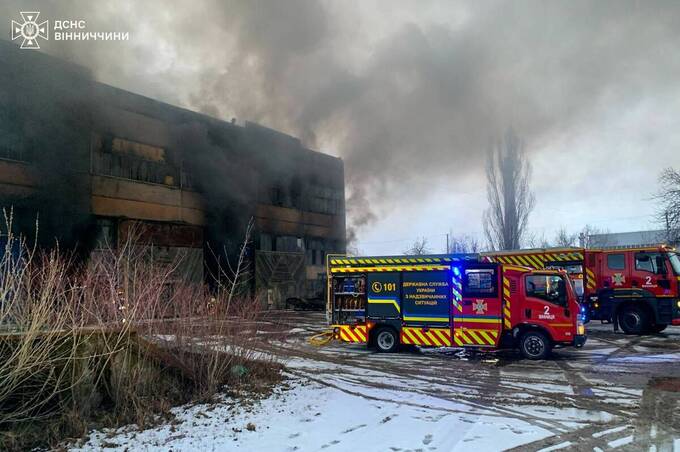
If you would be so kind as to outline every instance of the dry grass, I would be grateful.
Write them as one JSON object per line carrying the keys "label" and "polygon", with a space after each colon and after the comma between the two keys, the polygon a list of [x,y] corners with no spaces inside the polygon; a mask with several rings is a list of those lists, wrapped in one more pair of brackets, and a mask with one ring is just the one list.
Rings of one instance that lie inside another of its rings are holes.
{"label": "dry grass", "polygon": [[[0,262],[0,450],[54,446],[65,439],[83,437],[92,426],[117,425],[133,422],[143,428],[167,417],[172,406],[193,401],[206,401],[225,389],[250,385],[258,387],[279,381],[281,367],[273,357],[259,353],[260,341],[271,340],[271,336],[257,337],[255,325],[263,316],[257,299],[239,297],[231,286],[211,294],[203,285],[190,285],[176,281],[176,265],[158,265],[148,258],[148,250],[130,240],[117,249],[97,252],[86,265],[78,265],[57,250],[41,253],[10,234]],[[235,274],[233,280],[238,283],[239,275]]]}

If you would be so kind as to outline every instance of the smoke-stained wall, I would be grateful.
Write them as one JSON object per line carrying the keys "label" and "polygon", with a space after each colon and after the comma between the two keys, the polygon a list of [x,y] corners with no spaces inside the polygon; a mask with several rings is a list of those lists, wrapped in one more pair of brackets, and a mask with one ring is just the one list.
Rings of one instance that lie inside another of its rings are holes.
{"label": "smoke-stained wall", "polygon": [[[58,242],[64,247],[78,246],[85,254],[104,238],[115,243],[134,220],[150,225],[142,236],[150,242],[169,230],[164,224],[186,225],[186,234],[202,237],[199,245],[194,239],[189,247],[201,247],[210,274],[214,274],[217,261],[237,254],[250,218],[255,219],[252,248],[260,247],[264,236],[268,251],[292,251],[285,246],[292,240],[301,245],[294,252],[305,253],[308,244],[313,247],[309,264],[318,263],[324,253],[345,251],[344,184],[342,160],[306,149],[297,139],[250,122],[242,126],[179,108],[93,81],[88,71],[36,52],[28,54],[4,43],[0,48],[0,114],[0,198],[3,206],[22,212],[16,227],[27,233],[39,214],[39,235],[45,247]],[[172,241],[160,240],[163,246],[173,246]]]}
{"label": "smoke-stained wall", "polygon": [[60,246],[86,253],[92,245],[94,231],[90,220],[89,137],[94,106],[90,101],[91,79],[89,73],[83,69],[42,55],[22,55],[5,43],[0,43],[0,54],[2,62],[0,76],[0,156],[9,163],[4,169],[6,173],[24,173],[27,179],[36,186],[36,190],[14,190],[11,182],[2,203],[4,208],[14,207],[13,226],[33,239],[37,233],[38,244],[52,247],[58,237]]}

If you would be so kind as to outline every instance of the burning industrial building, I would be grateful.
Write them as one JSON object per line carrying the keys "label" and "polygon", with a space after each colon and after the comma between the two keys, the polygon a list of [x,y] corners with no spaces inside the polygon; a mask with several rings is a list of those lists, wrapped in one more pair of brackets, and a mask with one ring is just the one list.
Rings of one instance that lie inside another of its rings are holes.
{"label": "burning industrial building", "polygon": [[142,243],[152,245],[158,259],[181,260],[181,274],[192,280],[209,282],[217,261],[237,252],[251,217],[255,226],[247,252],[255,272],[251,290],[264,294],[269,306],[276,306],[291,297],[309,298],[322,289],[321,275],[326,254],[345,251],[345,214],[343,162],[337,158],[307,149],[298,139],[251,122],[241,125],[190,111],[97,82],[88,70],[39,52],[23,52],[8,43],[0,42],[0,195],[2,207],[13,212],[13,230],[35,237],[41,247],[59,246],[64,249],[74,249],[82,259],[103,246],[117,247],[135,228]]}

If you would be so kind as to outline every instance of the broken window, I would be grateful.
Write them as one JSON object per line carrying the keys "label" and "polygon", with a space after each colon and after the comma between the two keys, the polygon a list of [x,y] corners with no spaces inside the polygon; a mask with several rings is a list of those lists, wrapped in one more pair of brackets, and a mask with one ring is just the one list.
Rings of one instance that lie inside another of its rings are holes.
{"label": "broken window", "polygon": [[152,183],[174,186],[179,185],[179,169],[166,162],[166,151],[162,148],[126,140],[108,135],[93,134],[92,143],[92,172],[95,174],[118,177]]}
{"label": "broken window", "polygon": [[342,191],[330,187],[326,187],[318,185],[313,185],[309,187],[308,210],[312,212],[334,215],[338,214],[342,205]]}

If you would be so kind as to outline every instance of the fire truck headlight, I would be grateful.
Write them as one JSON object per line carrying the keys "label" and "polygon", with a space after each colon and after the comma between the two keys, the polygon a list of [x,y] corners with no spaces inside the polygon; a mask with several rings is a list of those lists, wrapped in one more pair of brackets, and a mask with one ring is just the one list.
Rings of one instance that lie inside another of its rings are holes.
{"label": "fire truck headlight", "polygon": [[577,335],[584,335],[585,333],[585,327],[583,323],[579,321],[577,324]]}
{"label": "fire truck headlight", "polygon": [[680,300],[678,301],[677,302],[677,306],[680,310]]}

